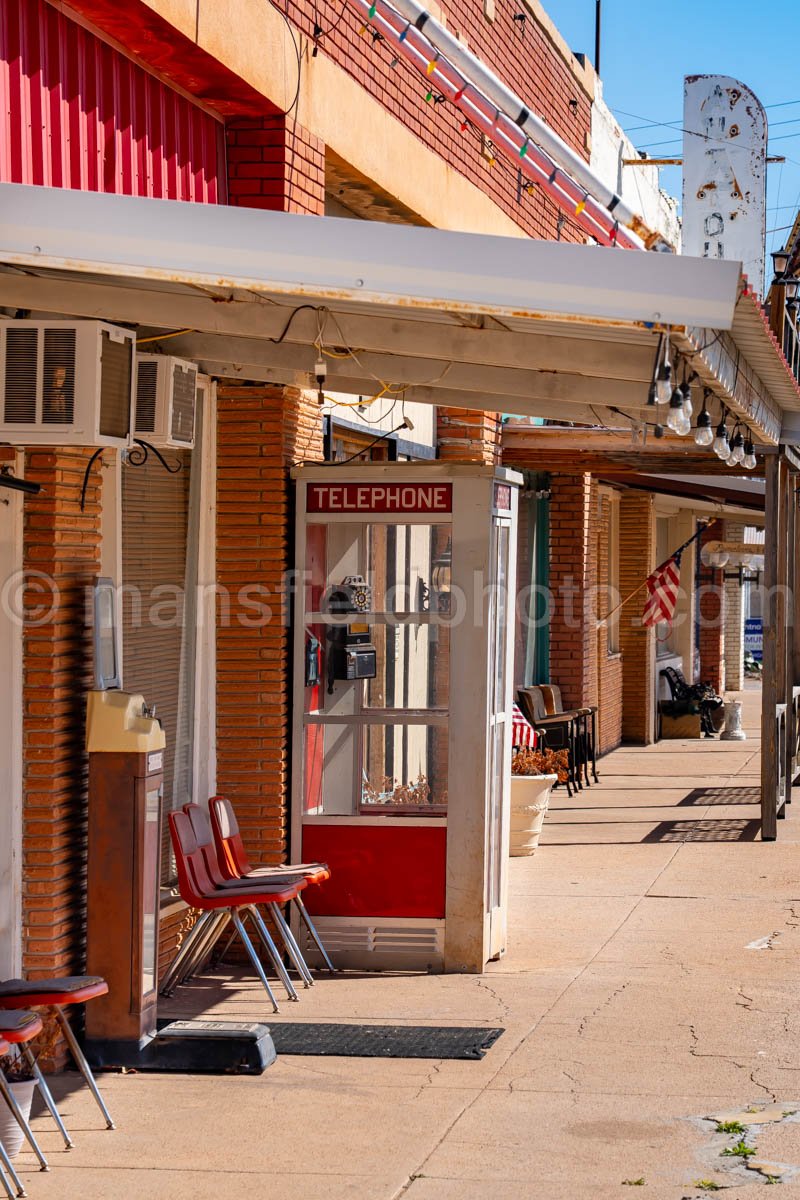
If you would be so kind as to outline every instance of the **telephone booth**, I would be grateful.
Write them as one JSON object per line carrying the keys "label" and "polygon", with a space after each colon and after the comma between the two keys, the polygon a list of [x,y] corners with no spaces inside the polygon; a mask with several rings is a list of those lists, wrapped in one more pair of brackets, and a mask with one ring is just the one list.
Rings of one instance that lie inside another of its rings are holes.
{"label": "telephone booth", "polygon": [[294,470],[297,496],[292,819],[292,857],[329,862],[333,877],[307,900],[321,935],[339,965],[357,968],[478,971],[505,951],[510,767],[510,721],[518,474],[482,465],[387,463],[304,467]]}

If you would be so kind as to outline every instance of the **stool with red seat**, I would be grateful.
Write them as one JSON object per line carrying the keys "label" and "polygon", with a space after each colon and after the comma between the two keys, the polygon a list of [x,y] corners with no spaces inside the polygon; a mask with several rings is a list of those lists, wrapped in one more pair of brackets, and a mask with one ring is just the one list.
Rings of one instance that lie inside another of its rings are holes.
{"label": "stool with red seat", "polygon": [[[16,1172],[2,1141],[0,1141],[0,1183],[9,1200],[15,1200],[15,1194],[6,1176],[8,1175],[16,1188],[16,1197],[22,1197],[26,1195],[23,1185]],[[8,1042],[0,1037],[0,1057],[3,1057],[9,1053],[10,1047]]]}
{"label": "stool with red seat", "polygon": [[[183,805],[183,810],[189,818],[210,879],[215,887],[232,890],[265,886],[284,886],[295,882],[300,889],[306,886],[307,880],[301,873],[265,872],[256,878],[226,878],[221,870],[208,812],[193,802]],[[282,939],[287,953],[306,987],[313,985],[314,979],[278,903],[269,904],[269,912]]]}
{"label": "stool with red seat", "polygon": [[[253,868],[244,847],[234,809],[230,800],[222,796],[214,796],[209,801],[209,811],[214,839],[216,845],[219,865],[223,875],[233,880],[254,881],[277,874],[302,875],[309,883],[320,884],[330,878],[330,869],[326,863],[276,864]],[[299,893],[294,900],[297,911],[329,970],[334,973],[335,968],[323,944]]]}
{"label": "stool with red seat", "polygon": [[109,1129],[115,1129],[114,1123],[96,1083],[94,1076],[63,1010],[64,1005],[82,1004],[107,994],[109,989],[105,979],[95,976],[70,976],[38,980],[11,979],[0,982],[0,1008],[11,1009],[36,1008],[47,1008],[52,1010],[69,1046],[75,1064],[87,1083]]}
{"label": "stool with red seat", "polygon": [[[42,1019],[35,1013],[22,1010],[10,1011],[0,1010],[0,1039],[10,1046],[16,1046],[27,1061],[46,1104],[57,1123],[68,1149],[72,1144],[48,1087],[28,1045],[43,1029]],[[21,1111],[3,1073],[0,1069],[0,1095],[9,1107],[25,1138],[35,1153],[42,1171],[49,1170],[48,1162],[39,1146],[27,1120]]]}
{"label": "stool with red seat", "polygon": [[180,896],[187,904],[204,912],[223,912],[234,925],[259,979],[267,992],[275,1012],[280,1011],[268,979],[243,922],[243,914],[251,917],[258,935],[291,999],[297,1000],[297,996],[272,938],[256,906],[287,903],[294,898],[305,881],[286,878],[282,883],[237,889],[216,888],[210,879],[189,818],[184,811],[169,812],[169,826],[175,856]]}

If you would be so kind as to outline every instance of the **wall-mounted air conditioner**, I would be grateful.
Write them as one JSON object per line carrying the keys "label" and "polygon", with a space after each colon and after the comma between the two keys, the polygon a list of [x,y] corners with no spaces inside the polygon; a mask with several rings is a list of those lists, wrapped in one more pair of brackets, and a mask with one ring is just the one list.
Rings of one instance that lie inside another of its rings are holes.
{"label": "wall-mounted air conditioner", "polygon": [[137,378],[134,422],[135,436],[157,447],[192,449],[194,444],[198,368],[196,364],[171,356],[140,353],[137,357]]}
{"label": "wall-mounted air conditioner", "polygon": [[135,332],[99,321],[31,320],[0,321],[0,440],[21,445],[71,445],[125,447],[131,431],[135,349]]}

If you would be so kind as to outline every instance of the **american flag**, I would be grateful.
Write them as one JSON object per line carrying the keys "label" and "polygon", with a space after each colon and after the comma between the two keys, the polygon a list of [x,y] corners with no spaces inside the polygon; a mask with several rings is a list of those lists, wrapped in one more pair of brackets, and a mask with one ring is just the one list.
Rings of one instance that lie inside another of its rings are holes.
{"label": "american flag", "polygon": [[537,745],[537,734],[515,702],[512,709],[512,746],[517,747],[523,746],[535,749]]}
{"label": "american flag", "polygon": [[679,551],[648,577],[645,584],[648,594],[642,617],[642,625],[653,626],[661,622],[672,623],[677,601],[680,579],[680,565],[681,555]]}

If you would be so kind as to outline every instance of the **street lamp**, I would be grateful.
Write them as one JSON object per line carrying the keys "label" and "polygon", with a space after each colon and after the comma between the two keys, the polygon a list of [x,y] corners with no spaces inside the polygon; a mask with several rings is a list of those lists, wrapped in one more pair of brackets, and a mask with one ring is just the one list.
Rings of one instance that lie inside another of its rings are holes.
{"label": "street lamp", "polygon": [[773,267],[776,278],[781,278],[785,273],[790,257],[790,252],[784,249],[772,251]]}

